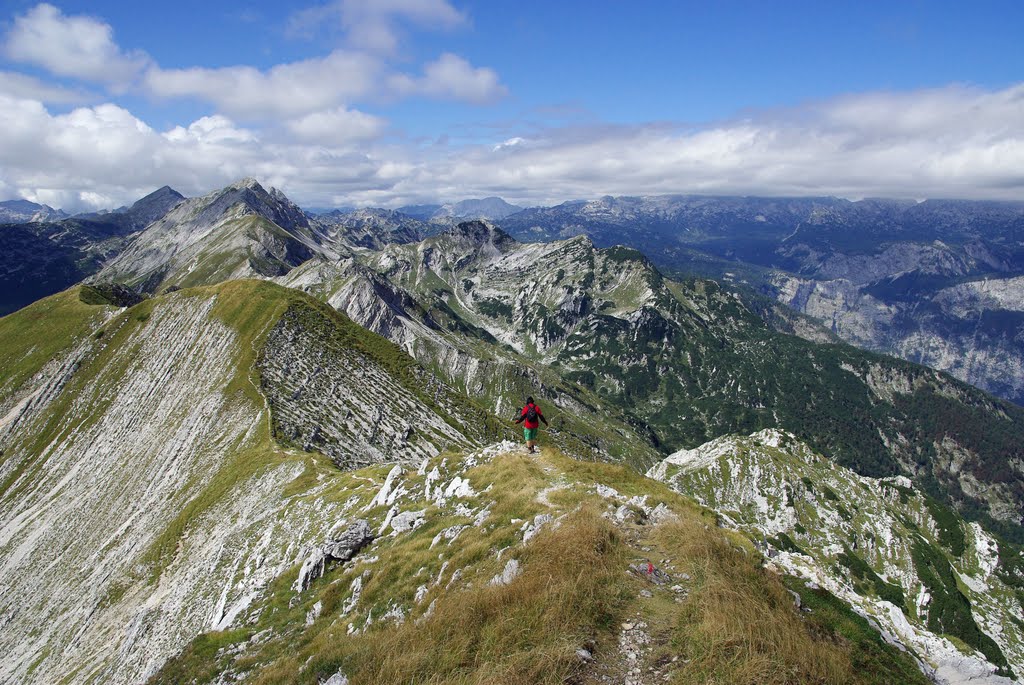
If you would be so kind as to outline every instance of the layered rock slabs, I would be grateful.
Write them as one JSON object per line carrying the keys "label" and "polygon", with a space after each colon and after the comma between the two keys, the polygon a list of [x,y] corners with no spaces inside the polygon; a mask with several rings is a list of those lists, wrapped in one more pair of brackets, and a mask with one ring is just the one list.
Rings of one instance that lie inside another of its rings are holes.
{"label": "layered rock slabs", "polygon": [[393,346],[305,295],[265,282],[239,281],[178,291],[126,308],[85,304],[76,289],[46,299],[0,321],[0,588],[0,653],[0,682],[142,682],[202,630],[227,628],[274,579],[306,558],[340,521],[344,506],[329,486],[338,464],[346,468],[386,460],[406,463],[481,443],[487,430],[484,414]]}

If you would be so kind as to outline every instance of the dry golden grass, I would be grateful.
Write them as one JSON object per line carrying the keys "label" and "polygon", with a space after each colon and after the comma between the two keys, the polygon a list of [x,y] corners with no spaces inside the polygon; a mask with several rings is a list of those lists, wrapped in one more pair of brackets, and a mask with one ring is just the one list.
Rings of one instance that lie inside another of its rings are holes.
{"label": "dry golden grass", "polygon": [[[295,658],[281,662],[260,675],[257,684],[312,683],[341,669],[354,685],[393,685],[401,683],[525,685],[563,683],[581,668],[575,651],[596,633],[614,629],[619,609],[632,593],[624,569],[623,546],[611,525],[591,511],[583,510],[566,519],[560,526],[541,533],[521,554],[522,574],[507,586],[483,585],[441,596],[431,617],[345,639],[333,631],[325,631]],[[307,655],[313,657],[306,669],[297,668]]]}
{"label": "dry golden grass", "polygon": [[676,627],[674,645],[689,661],[675,675],[673,683],[724,683],[770,685],[818,683],[848,683],[856,681],[847,648],[832,636],[818,636],[794,609],[794,600],[777,577],[761,569],[755,557],[733,546],[720,529],[706,528],[698,522],[685,520],[662,528],[657,534],[660,543],[690,568],[694,588]]}

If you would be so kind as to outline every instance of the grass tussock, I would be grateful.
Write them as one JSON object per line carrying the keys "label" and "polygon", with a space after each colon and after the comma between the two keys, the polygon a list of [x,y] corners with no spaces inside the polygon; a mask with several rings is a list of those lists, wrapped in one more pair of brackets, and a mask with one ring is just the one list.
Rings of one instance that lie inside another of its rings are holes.
{"label": "grass tussock", "polygon": [[[823,625],[807,618],[794,608],[794,597],[778,577],[762,569],[757,557],[734,546],[721,530],[707,528],[689,519],[661,527],[656,535],[660,544],[688,566],[693,579],[693,591],[678,616],[668,648],[686,659],[671,681],[677,683],[717,683],[770,685],[879,682],[872,673],[860,671],[862,653],[832,625]],[[913,666],[909,679],[900,682],[915,682]]]}
{"label": "grass tussock", "polygon": [[275,664],[254,681],[262,685],[282,683],[316,683],[341,669],[354,685],[407,683],[458,684],[480,683],[515,685],[563,683],[581,668],[575,652],[585,641],[603,632],[615,630],[617,614],[630,594],[628,578],[623,574],[624,548],[612,526],[591,511],[580,510],[558,526],[541,534],[519,555],[523,572],[506,587],[480,583],[469,589],[452,590],[439,598],[434,611],[427,619],[369,631],[360,636],[343,636],[340,628],[323,632],[296,657]]}

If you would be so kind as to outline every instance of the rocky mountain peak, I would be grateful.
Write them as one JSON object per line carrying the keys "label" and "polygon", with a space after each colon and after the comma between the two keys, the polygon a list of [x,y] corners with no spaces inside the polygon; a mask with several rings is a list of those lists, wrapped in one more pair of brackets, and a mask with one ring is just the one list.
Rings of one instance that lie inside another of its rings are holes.
{"label": "rocky mountain peak", "polygon": [[0,223],[22,223],[60,220],[69,216],[60,209],[56,209],[44,204],[39,204],[26,200],[21,199],[0,202]]}
{"label": "rocky mountain peak", "polygon": [[482,246],[489,243],[500,250],[507,248],[518,242],[502,230],[483,220],[474,220],[472,221],[462,222],[447,230],[443,235],[450,236],[461,242],[469,242]]}
{"label": "rocky mountain peak", "polygon": [[145,226],[163,217],[172,209],[186,199],[182,194],[166,185],[135,202],[125,213],[129,215],[133,224],[140,228]]}
{"label": "rocky mountain peak", "polygon": [[248,212],[259,215],[286,229],[308,228],[309,224],[304,212],[283,193],[275,188],[267,190],[254,178],[248,177],[226,187],[209,196],[206,208],[201,211],[204,218],[213,219],[221,215],[231,207],[239,203],[243,204]]}
{"label": "rocky mountain peak", "polygon": [[242,190],[247,189],[262,193],[266,193],[266,191],[254,177],[246,177],[226,187],[225,190]]}

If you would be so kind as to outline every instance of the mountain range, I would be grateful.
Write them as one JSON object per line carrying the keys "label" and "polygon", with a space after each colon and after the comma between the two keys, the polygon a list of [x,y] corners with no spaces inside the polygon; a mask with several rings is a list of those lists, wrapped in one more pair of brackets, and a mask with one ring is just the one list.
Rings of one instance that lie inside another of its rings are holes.
{"label": "mountain range", "polygon": [[[936,370],[853,347],[763,297],[782,267],[748,264],[727,283],[659,266],[667,256],[604,243],[613,235],[567,230],[565,238],[512,221],[432,222],[381,209],[308,215],[279,191],[247,179],[191,200],[161,190],[144,219],[114,219],[119,243],[76,284],[0,319],[0,640],[3,682],[481,682],[504,678],[525,682],[1011,682],[1024,668],[1024,451],[1024,410]],[[535,395],[552,421],[540,456],[523,456],[509,420],[527,394]],[[780,218],[761,212],[774,231],[763,244],[787,247]],[[842,230],[831,227],[832,267],[839,270]],[[723,229],[715,250],[739,238]]]}
{"label": "mountain range", "polygon": [[842,339],[859,346],[931,366],[1019,404],[1024,403],[1024,361],[1021,277],[1024,271],[1024,203],[952,201],[842,200],[831,198],[775,198],[658,196],[650,197],[614,197],[525,210],[502,220],[501,227],[523,240],[551,240],[584,233],[601,246],[624,244],[641,250],[668,272],[699,274],[746,287],[811,317]]}
{"label": "mountain range", "polygon": [[139,200],[131,206],[101,214],[84,215],[56,220],[48,219],[0,225],[0,315],[12,312],[40,298],[62,290],[91,275],[128,245],[133,235],[184,200],[183,196],[168,187],[164,187]]}
{"label": "mountain range", "polygon": [[58,209],[25,200],[9,200],[0,202],[0,223],[20,223],[39,222],[57,220],[68,217],[66,213]]}

